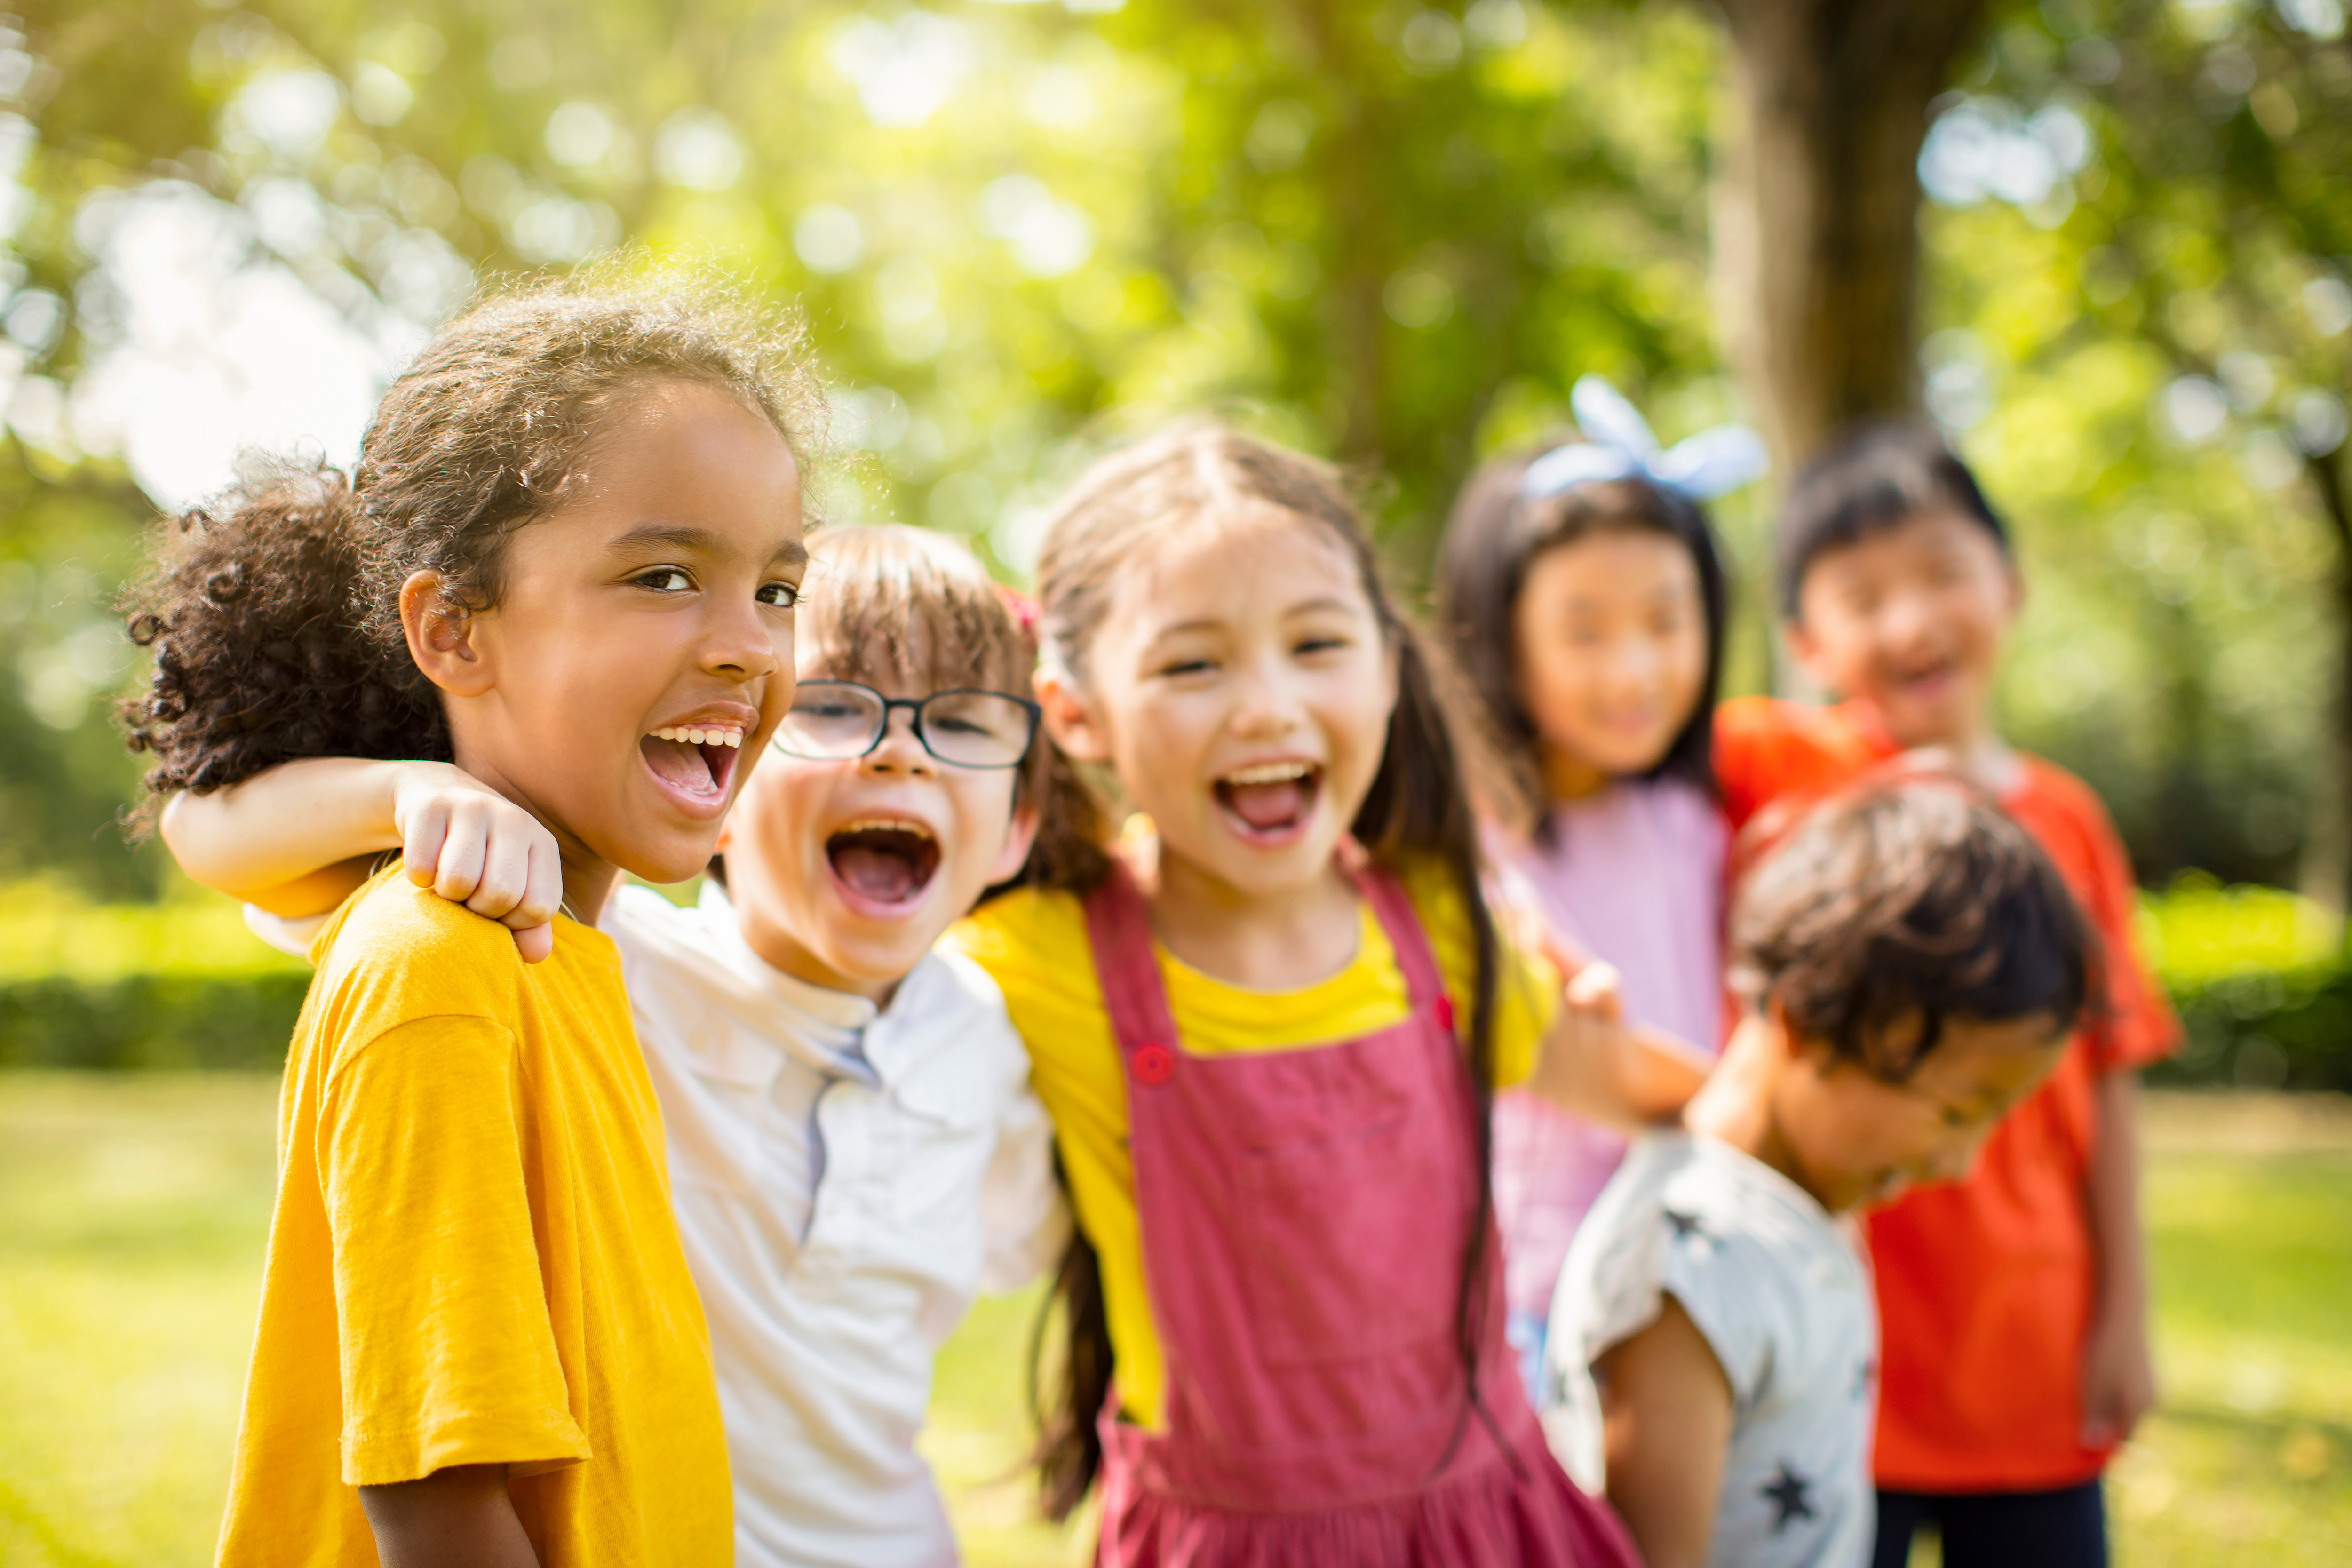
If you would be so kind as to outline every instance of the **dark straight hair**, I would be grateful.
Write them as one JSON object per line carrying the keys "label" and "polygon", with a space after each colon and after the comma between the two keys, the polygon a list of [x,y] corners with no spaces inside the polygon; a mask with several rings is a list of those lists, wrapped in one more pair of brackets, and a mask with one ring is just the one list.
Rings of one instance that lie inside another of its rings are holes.
{"label": "dark straight hair", "polygon": [[1523,496],[1524,477],[1533,461],[1575,438],[1565,436],[1495,460],[1478,469],[1465,486],[1448,520],[1438,554],[1439,624],[1455,664],[1475,692],[1502,763],[1512,810],[1531,825],[1539,840],[1549,839],[1549,814],[1540,760],[1540,736],[1518,690],[1515,641],[1516,610],[1532,564],[1543,552],[1607,531],[1657,532],[1683,546],[1691,558],[1698,582],[1707,644],[1705,674],[1697,700],[1664,756],[1643,778],[1675,778],[1714,796],[1717,789],[1711,753],[1713,716],[1720,685],[1728,610],[1727,589],[1714,532],[1701,507],[1682,493],[1637,476],[1575,484],[1551,495]]}
{"label": "dark straight hair", "polygon": [[1790,486],[1775,534],[1776,576],[1781,612],[1791,622],[1800,618],[1801,585],[1808,569],[1822,554],[1895,527],[1916,513],[1939,509],[1951,510],[1983,528],[2006,555],[2012,550],[2009,531],[1984,494],[1973,474],[1935,428],[1916,419],[1880,419],[1852,426],[1801,469]]}
{"label": "dark straight hair", "polygon": [[[1108,612],[1120,571],[1146,545],[1176,529],[1245,507],[1274,507],[1328,532],[1347,551],[1398,666],[1398,692],[1379,767],[1350,826],[1354,838],[1374,861],[1391,868],[1435,863],[1453,879],[1465,910],[1475,960],[1466,1047],[1477,1189],[1459,1270],[1454,1338],[1467,1388],[1461,1415],[1439,1468],[1449,1462],[1475,1415],[1509,1452],[1478,1389],[1481,1339],[1491,1312],[1491,1116],[1501,942],[1482,893],[1479,838],[1470,780],[1476,752],[1454,729],[1445,674],[1386,586],[1368,529],[1342,476],[1328,464],[1216,424],[1185,424],[1099,460],[1078,479],[1050,518],[1037,571],[1042,651],[1083,683],[1089,645]],[[1069,1343],[1049,1408],[1038,1409],[1041,1490],[1048,1517],[1065,1519],[1089,1490],[1102,1462],[1097,1423],[1115,1369],[1096,1252],[1076,1228],[1046,1307],[1061,1302]],[[1048,815],[1034,858],[1050,870],[1045,883],[1084,893],[1110,868],[1099,847],[1061,843],[1084,818]],[[1041,1321],[1032,1367],[1032,1396],[1037,1396],[1045,1324]]]}

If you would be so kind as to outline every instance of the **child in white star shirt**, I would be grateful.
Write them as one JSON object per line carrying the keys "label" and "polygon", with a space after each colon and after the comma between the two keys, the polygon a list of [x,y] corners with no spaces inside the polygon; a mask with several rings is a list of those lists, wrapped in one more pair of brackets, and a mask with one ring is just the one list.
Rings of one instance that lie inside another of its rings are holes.
{"label": "child in white star shirt", "polygon": [[[957,1555],[937,1487],[915,1446],[929,1397],[933,1355],[979,1291],[1018,1288],[1057,1256],[1067,1230],[1050,1165],[1050,1126],[1027,1085],[1027,1057],[985,972],[934,942],[984,889],[1022,868],[1054,775],[1027,698],[1034,654],[970,551],[942,536],[903,528],[840,528],[814,535],[793,705],[719,837],[726,888],[707,884],[698,907],[680,910],[647,888],[623,889],[605,910],[667,1137],[673,1207],[709,1327],[734,1481],[737,1562],[749,1567],[938,1568]],[[356,878],[328,863],[404,846],[412,876],[515,928],[525,956],[540,953],[559,890],[559,846],[530,818],[447,766],[328,760],[285,766],[211,797],[182,796],[166,813],[164,837],[197,879],[296,918],[334,903]],[[716,721],[648,755],[672,772],[731,735]],[[302,951],[302,921],[249,914],[257,928]],[[692,562],[683,559],[668,591],[692,593]]]}
{"label": "child in white star shirt", "polygon": [[1587,1489],[1606,1490],[1653,1568],[1854,1568],[1870,1561],[1875,1526],[1870,1447],[1877,1323],[1866,1266],[1839,1216],[1918,1181],[1960,1176],[1997,1120],[2053,1068],[2087,994],[2094,941],[2059,877],[2023,832],[1958,784],[1919,777],[1834,799],[1803,820],[1750,878],[1735,905],[1732,977],[1748,1010],[1719,1069],[1685,1111],[1685,1131],[1641,1138],[1577,1235],[1555,1297],[1543,1382],[1546,1426],[1556,1452]]}

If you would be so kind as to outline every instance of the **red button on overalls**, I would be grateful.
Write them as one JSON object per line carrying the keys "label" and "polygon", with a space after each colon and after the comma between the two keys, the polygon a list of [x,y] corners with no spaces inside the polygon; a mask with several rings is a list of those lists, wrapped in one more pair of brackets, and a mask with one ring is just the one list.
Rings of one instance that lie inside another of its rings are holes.
{"label": "red button on overalls", "polygon": [[1450,996],[1441,995],[1435,1000],[1433,1011],[1436,1022],[1441,1029],[1450,1032],[1454,1030],[1455,1024],[1455,1016],[1454,1005]]}
{"label": "red button on overalls", "polygon": [[1173,1052],[1166,1045],[1151,1041],[1139,1047],[1132,1056],[1132,1072],[1138,1081],[1148,1086],[1156,1086],[1166,1082],[1172,1073],[1174,1063]]}

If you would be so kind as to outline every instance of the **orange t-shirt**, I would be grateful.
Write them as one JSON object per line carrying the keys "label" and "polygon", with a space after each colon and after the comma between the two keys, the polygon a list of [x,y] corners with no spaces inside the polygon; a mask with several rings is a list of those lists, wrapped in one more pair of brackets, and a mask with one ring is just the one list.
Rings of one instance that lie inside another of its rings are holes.
{"label": "orange t-shirt", "polygon": [[[2132,952],[2133,880],[2125,853],[2105,810],[2087,785],[2053,764],[2025,756],[2021,777],[2000,804],[2042,846],[2103,943],[2105,996],[2048,1080],[1999,1124],[1965,1181],[1916,1189],[1868,1216],[1882,1322],[1882,1385],[1874,1463],[1878,1484],[1890,1489],[1948,1492],[2046,1490],[2082,1483],[2101,1472],[2109,1450],[2084,1447],[2079,1439],[2084,1351],[2094,1309],[2096,1269],[2084,1193],[2097,1126],[2095,1088],[2099,1075],[2158,1061],[2177,1047],[2179,1025]],[[1737,831],[1777,802],[1800,803],[1832,792],[1898,753],[1871,712],[1855,703],[1827,710],[1748,698],[1719,710],[1716,748],[1727,809]]]}

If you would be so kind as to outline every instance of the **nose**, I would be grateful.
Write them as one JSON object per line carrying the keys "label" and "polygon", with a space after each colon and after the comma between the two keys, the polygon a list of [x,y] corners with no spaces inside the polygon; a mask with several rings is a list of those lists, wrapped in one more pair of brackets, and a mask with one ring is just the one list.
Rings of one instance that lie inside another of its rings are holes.
{"label": "nose", "polygon": [[1244,663],[1236,671],[1231,724],[1237,736],[1253,741],[1267,740],[1287,734],[1301,722],[1304,706],[1285,662],[1277,657]]}
{"label": "nose", "polygon": [[861,762],[862,770],[873,775],[922,777],[935,773],[938,764],[915,733],[914,712],[905,709],[889,710],[881,739]]}
{"label": "nose", "polygon": [[1935,621],[1925,594],[1913,590],[1901,590],[1889,595],[1881,610],[1879,619],[1882,640],[1892,649],[1904,652],[1924,640]]}
{"label": "nose", "polygon": [[1604,655],[1601,667],[1604,689],[1616,701],[1647,697],[1655,685],[1661,666],[1659,653],[1652,639],[1646,637],[1626,637],[1616,638]]}
{"label": "nose", "polygon": [[713,593],[699,654],[700,668],[715,676],[746,683],[782,672],[789,685],[793,667],[791,626],[775,627],[759,605],[747,597],[737,601],[732,595]]}

